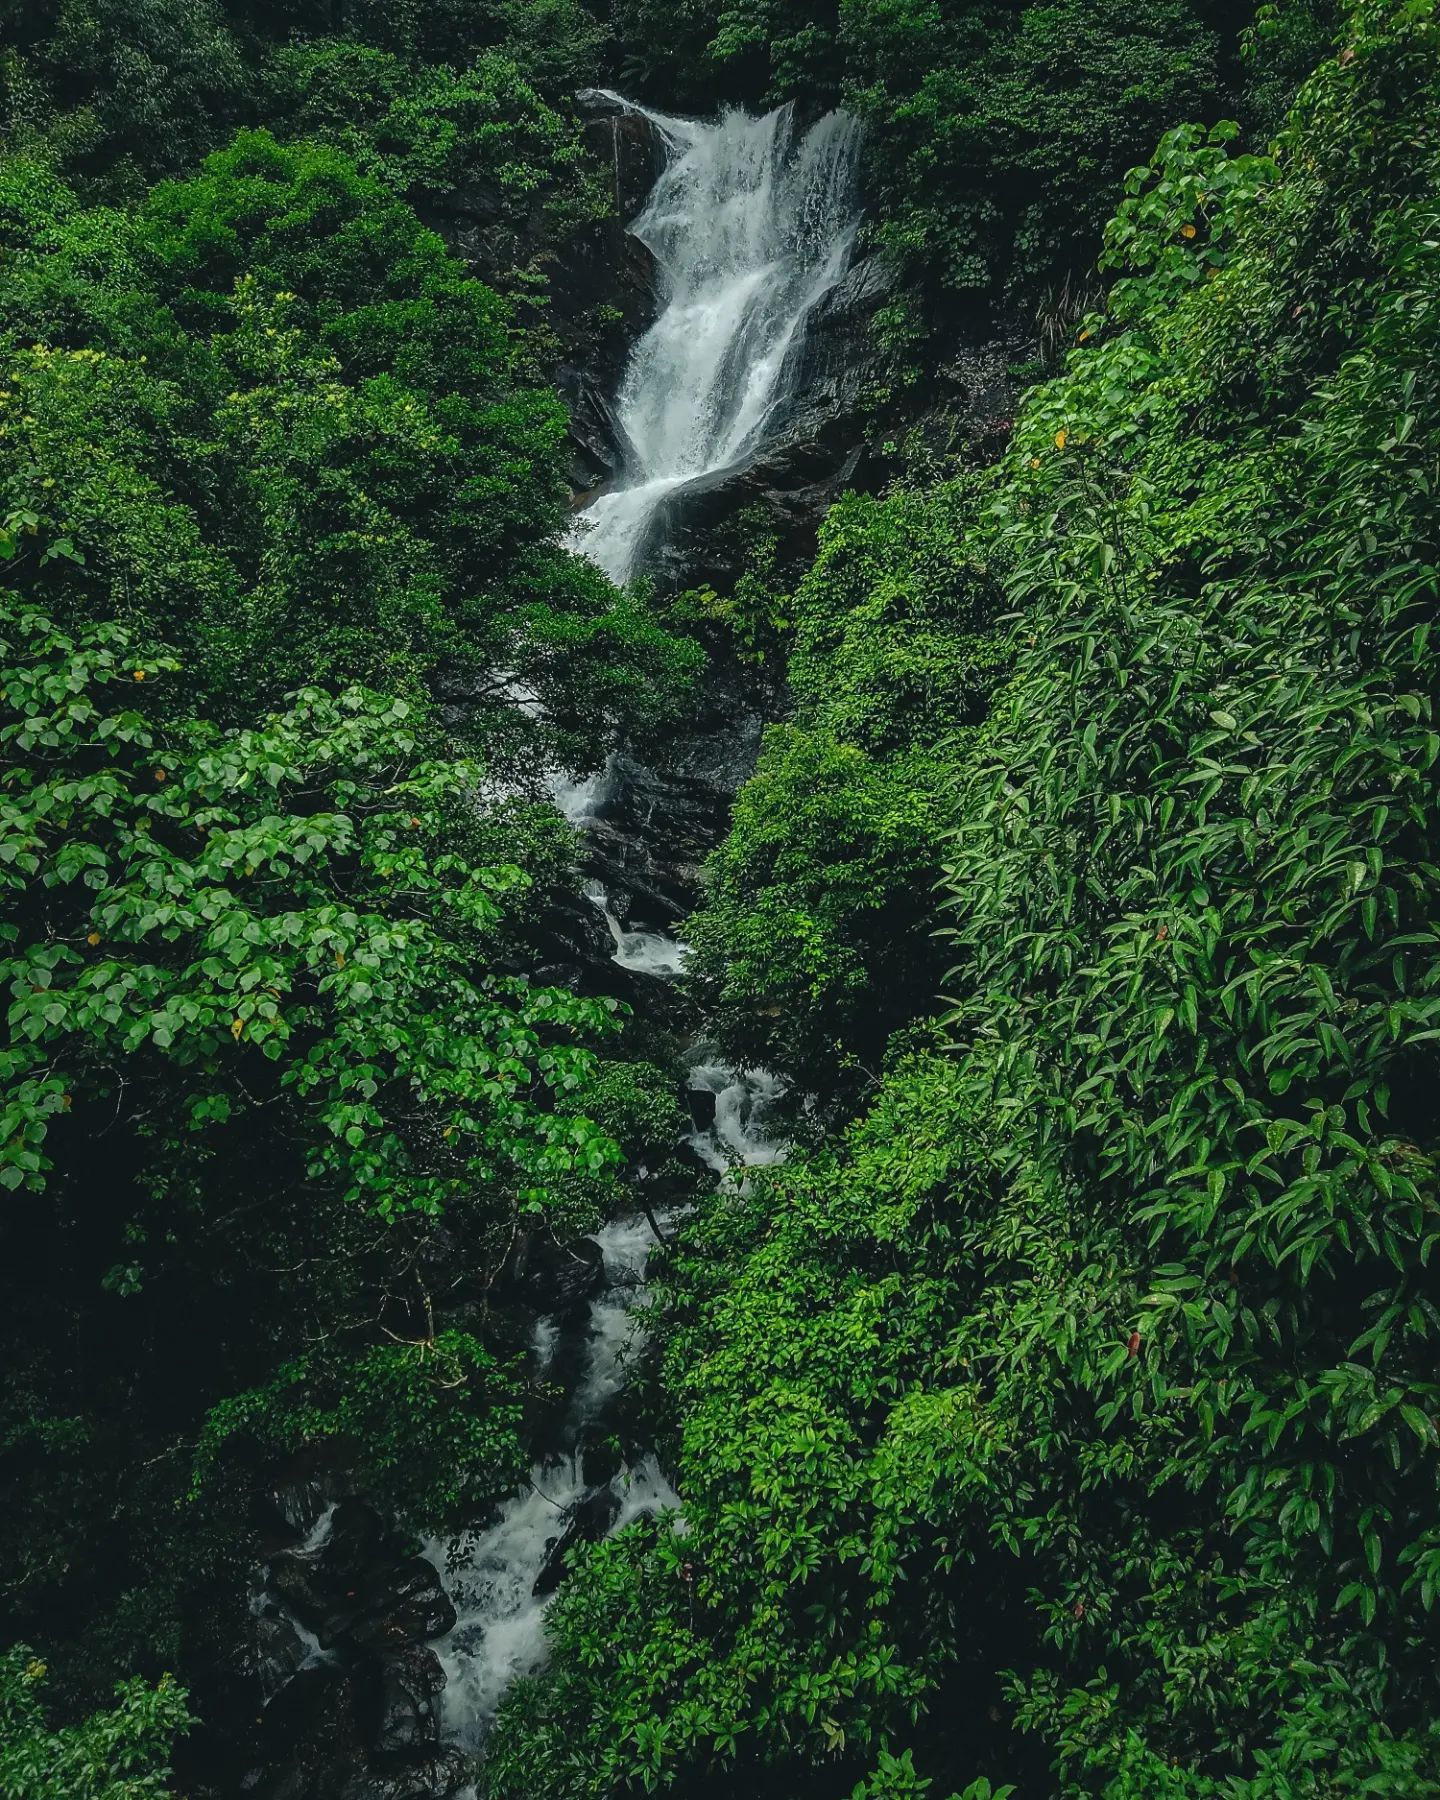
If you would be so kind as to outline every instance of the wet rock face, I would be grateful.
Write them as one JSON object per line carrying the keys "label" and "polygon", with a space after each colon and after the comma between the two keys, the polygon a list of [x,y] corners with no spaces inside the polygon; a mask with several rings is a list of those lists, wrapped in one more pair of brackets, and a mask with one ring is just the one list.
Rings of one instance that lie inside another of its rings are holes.
{"label": "wet rock face", "polygon": [[654,320],[658,307],[656,264],[649,250],[627,231],[665,162],[665,150],[655,126],[597,92],[577,96],[584,144],[610,181],[613,210],[607,217],[585,221],[556,241],[544,206],[538,201],[519,228],[506,219],[505,199],[497,186],[479,182],[427,200],[422,216],[482,278],[506,285],[516,268],[536,269],[548,279],[545,319],[565,349],[554,379],[569,414],[569,481],[577,498],[587,497],[618,473],[630,449],[613,411],[612,398],[631,346]]}
{"label": "wet rock face", "polygon": [[424,1645],[411,1645],[386,1657],[381,1666],[374,1742],[382,1753],[392,1756],[421,1756],[438,1743],[437,1697],[445,1686],[445,1675],[435,1652]]}
{"label": "wet rock face", "polygon": [[778,410],[760,453],[736,467],[709,475],[676,490],[656,517],[649,566],[661,590],[675,592],[706,585],[728,592],[741,572],[725,527],[742,513],[761,519],[778,543],[777,578],[796,579],[812,560],[821,521],[832,503],[845,488],[872,486],[881,478],[867,447],[867,424],[863,412],[868,393],[884,377],[885,365],[875,338],[874,315],[888,296],[892,279],[878,256],[860,260],[808,315],[785,385],[790,399]]}
{"label": "wet rock face", "polygon": [[361,1606],[345,1620],[338,1633],[354,1645],[377,1650],[399,1648],[415,1642],[445,1635],[455,1624],[456,1612],[433,1565],[421,1557],[412,1557],[371,1578],[359,1591]]}
{"label": "wet rock face", "polygon": [[591,152],[608,164],[613,173],[613,199],[617,215],[625,222],[638,215],[664,166],[666,155],[664,143],[653,122],[600,89],[585,89],[575,95],[575,102],[584,122],[584,139]]}
{"label": "wet rock face", "polygon": [[555,382],[569,414],[569,480],[579,503],[618,474],[632,452],[612,402],[631,346],[655,320],[659,305],[656,264],[649,249],[625,229],[641,208],[666,159],[663,145],[652,123],[593,90],[577,96],[586,147],[609,175],[613,211],[609,217],[586,225],[558,246],[547,267],[550,280],[549,320],[570,349]]}
{"label": "wet rock face", "polygon": [[688,916],[698,901],[703,860],[725,833],[734,794],[755,768],[768,698],[759,681],[717,668],[712,671],[694,727],[678,735],[647,764],[624,752],[611,759],[603,793],[586,833],[590,867],[607,888],[616,914],[627,927],[666,929]]}
{"label": "wet rock face", "polygon": [[261,1800],[330,1800],[339,1793],[366,1755],[354,1679],[339,1663],[323,1663],[303,1669],[266,1704],[261,1724],[262,1767],[247,1778],[243,1788]]}
{"label": "wet rock face", "polygon": [[776,442],[783,444],[831,442],[835,452],[844,444],[847,455],[861,440],[858,416],[868,389],[884,377],[885,363],[876,341],[875,315],[888,298],[894,282],[890,271],[881,257],[873,255],[856,262],[812,310],[798,354],[800,364],[789,409],[781,421]]}
{"label": "wet rock face", "polygon": [[598,1542],[606,1536],[618,1518],[622,1502],[612,1486],[608,1485],[588,1495],[571,1508],[565,1516],[565,1528],[552,1545],[531,1591],[537,1596],[547,1596],[557,1589],[568,1573],[567,1557],[570,1551],[581,1543]]}
{"label": "wet rock face", "polygon": [[347,1499],[304,1541],[272,1555],[265,1601],[257,1616],[257,1633],[277,1652],[277,1667],[288,1676],[264,1707],[259,1726],[259,1760],[242,1785],[257,1800],[448,1800],[473,1778],[469,1760],[454,1748],[440,1748],[437,1701],[446,1681],[438,1657],[424,1642],[451,1630],[457,1615],[432,1564],[405,1553],[402,1543],[372,1508]]}
{"label": "wet rock face", "polygon": [[522,1303],[534,1311],[563,1315],[587,1304],[604,1285],[604,1253],[600,1244],[587,1236],[564,1246],[545,1233],[524,1233],[518,1240],[503,1282]]}
{"label": "wet rock face", "polygon": [[341,1790],[336,1800],[449,1800],[472,1782],[473,1772],[468,1758],[454,1747],[432,1750],[420,1760],[373,1767],[356,1773]]}

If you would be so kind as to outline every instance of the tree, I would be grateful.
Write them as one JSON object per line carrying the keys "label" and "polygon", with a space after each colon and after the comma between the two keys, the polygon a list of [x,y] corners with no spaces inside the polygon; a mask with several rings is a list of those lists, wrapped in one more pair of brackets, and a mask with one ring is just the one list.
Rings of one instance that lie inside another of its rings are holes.
{"label": "tree", "polygon": [[46,1676],[45,1665],[24,1646],[14,1646],[0,1657],[0,1795],[6,1800],[139,1800],[169,1792],[168,1769],[172,1741],[192,1724],[183,1690],[167,1674],[153,1688],[134,1678],[118,1684],[114,1709],[97,1713],[78,1724],[53,1728],[47,1723],[37,1693]]}

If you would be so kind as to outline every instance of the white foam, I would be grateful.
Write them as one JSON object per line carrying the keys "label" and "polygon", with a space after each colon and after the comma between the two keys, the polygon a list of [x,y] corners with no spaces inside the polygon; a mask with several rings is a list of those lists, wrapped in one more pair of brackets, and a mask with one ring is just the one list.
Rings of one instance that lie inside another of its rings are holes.
{"label": "white foam", "polygon": [[759,448],[790,395],[793,351],[816,304],[841,278],[850,259],[860,219],[855,195],[862,128],[843,112],[823,117],[797,141],[789,106],[757,118],[732,109],[709,123],[655,113],[607,93],[605,97],[650,119],[661,133],[669,159],[632,231],[655,257],[664,305],[656,321],[634,347],[617,397],[616,412],[630,456],[627,468],[575,521],[570,544],[621,583],[636,573],[655,517],[671,494],[689,483],[743,464]]}

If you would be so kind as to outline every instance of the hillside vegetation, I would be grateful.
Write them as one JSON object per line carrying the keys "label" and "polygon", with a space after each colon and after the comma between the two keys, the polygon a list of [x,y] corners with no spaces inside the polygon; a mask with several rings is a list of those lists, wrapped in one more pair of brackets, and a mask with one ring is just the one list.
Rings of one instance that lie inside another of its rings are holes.
{"label": "hillside vegetation", "polygon": [[[1271,155],[1238,153],[1231,130],[1176,126],[1128,181],[1102,259],[1114,284],[1058,376],[1030,392],[1002,463],[943,487],[838,508],[796,607],[797,721],[770,734],[696,934],[742,1049],[767,992],[783,999],[763,1049],[802,1070],[817,1052],[871,1063],[879,1021],[895,1028],[889,1065],[841,1136],[713,1203],[667,1271],[665,1375],[688,1531],[637,1530],[598,1550],[557,1604],[553,1672],[509,1712],[495,1791],[521,1793],[1005,1794],[1245,1800],[1440,1793],[1437,1717],[1436,1046],[1440,1039],[1435,700],[1440,298],[1440,34],[1429,6],[1366,8],[1307,86]],[[949,965],[943,1011],[907,996],[894,971],[930,967],[938,920]]]}
{"label": "hillside vegetation", "polygon": [[[479,1778],[487,1800],[1351,1800],[1440,1800],[1440,1136],[1440,575],[1440,26],[1433,0],[1234,9],[791,0],[532,0],[282,8],[175,0],[10,1],[0,21],[0,952],[5,992],[0,1448],[0,1798],[235,1794],[255,1696],[246,1650],[261,1493],[284,1459],[332,1457],[406,1533],[459,1531],[523,1478],[534,1389],[522,1329],[488,1294],[520,1235],[568,1244],[621,1207],[636,1165],[682,1130],[660,1038],[611,999],[552,977],[555,909],[578,902],[578,849],[546,782],[672,732],[714,665],[765,661],[783,700],[707,870],[687,985],[722,1053],[812,1096],[789,1159],[705,1195],[659,1268],[641,1395],[684,1506],[577,1551],[550,1615],[551,1666],[509,1693]],[[562,546],[569,498],[557,366],[609,321],[556,314],[554,271],[615,204],[572,97],[605,80],[668,106],[845,102],[868,121],[867,242],[891,271],[876,433],[913,423],[926,452],[886,443],[887,486],[835,504],[808,572],[733,636],[683,598],[620,590]],[[995,331],[1024,346],[1026,391],[998,461],[935,449],[953,352]],[[441,228],[457,192],[485,215],[468,261]]]}

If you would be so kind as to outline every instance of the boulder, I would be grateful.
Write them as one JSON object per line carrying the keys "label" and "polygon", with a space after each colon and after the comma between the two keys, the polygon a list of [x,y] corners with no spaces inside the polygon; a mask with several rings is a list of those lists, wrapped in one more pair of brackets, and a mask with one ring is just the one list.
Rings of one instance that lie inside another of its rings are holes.
{"label": "boulder", "polygon": [[675,490],[657,511],[649,569],[662,590],[677,592],[705,586],[729,592],[741,571],[736,546],[723,528],[743,512],[759,512],[778,540],[777,577],[783,582],[802,574],[813,556],[820,525],[828,508],[845,488],[858,485],[863,453],[852,434],[853,421],[833,420],[823,436],[774,442],[752,461],[703,476]]}
{"label": "boulder", "polygon": [[640,212],[665,164],[667,151],[664,137],[653,121],[610,92],[585,88],[574,97],[584,123],[583,130],[586,146],[612,170],[612,197],[618,217],[629,222]]}
{"label": "boulder", "polygon": [[619,1516],[621,1501],[611,1484],[577,1501],[567,1512],[565,1529],[550,1548],[532,1589],[533,1595],[544,1596],[554,1592],[568,1573],[566,1558],[571,1549],[582,1542],[597,1542],[605,1537]]}
{"label": "boulder", "polygon": [[371,1650],[393,1650],[443,1635],[452,1629],[458,1616],[433,1564],[418,1555],[375,1574],[358,1593],[356,1609],[347,1616],[332,1618],[320,1633],[322,1644],[328,1639]]}
{"label": "boulder", "polygon": [[438,1721],[436,1699],[445,1686],[445,1673],[435,1652],[425,1645],[411,1645],[383,1657],[379,1672],[374,1738],[376,1749],[388,1756],[418,1757],[429,1752],[438,1742]]}
{"label": "boulder", "polygon": [[347,1597],[377,1565],[394,1560],[402,1546],[398,1536],[375,1509],[361,1500],[350,1498],[338,1503],[331,1517],[329,1532],[319,1547],[318,1566],[331,1589]]}
{"label": "boulder", "polygon": [[400,1555],[401,1542],[373,1509],[358,1501],[343,1501],[335,1508],[329,1534],[313,1548],[297,1547],[270,1558],[270,1592],[315,1633],[321,1646],[389,1650],[442,1635],[454,1626],[455,1612],[433,1566],[423,1558]]}
{"label": "boulder", "polygon": [[616,476],[633,457],[633,448],[609,398],[608,385],[597,380],[591,372],[569,367],[560,370],[556,384],[569,416],[567,475],[578,504],[585,502]]}
{"label": "boulder", "polygon": [[355,1682],[349,1670],[336,1661],[324,1661],[304,1667],[267,1702],[261,1715],[259,1748],[261,1763],[243,1783],[246,1791],[261,1800],[331,1800],[354,1769],[365,1764],[366,1752],[358,1721]]}
{"label": "boulder", "polygon": [[686,1087],[685,1098],[694,1128],[700,1132],[712,1130],[716,1122],[718,1095],[714,1089],[703,1087]]}
{"label": "boulder", "polygon": [[587,1304],[604,1285],[604,1251],[593,1238],[582,1238],[563,1246],[547,1233],[531,1231],[518,1237],[508,1272],[508,1283],[519,1298],[540,1315],[563,1314]]}
{"label": "boulder", "polygon": [[314,1648],[314,1640],[305,1633],[293,1615],[284,1608],[273,1589],[263,1596],[255,1613],[252,1668],[259,1682],[262,1694],[269,1698],[302,1667]]}
{"label": "boulder", "polygon": [[338,1792],[337,1800],[450,1800],[473,1782],[475,1773],[471,1759],[455,1747],[433,1749],[417,1760],[380,1760],[354,1773]]}
{"label": "boulder", "polygon": [[622,1463],[621,1450],[613,1434],[607,1433],[582,1442],[580,1450],[582,1476],[588,1486],[601,1487],[614,1481],[621,1471]]}
{"label": "boulder", "polygon": [[334,1609],[331,1592],[319,1573],[316,1559],[301,1552],[287,1550],[272,1558],[269,1565],[269,1592],[311,1629],[318,1630]]}

